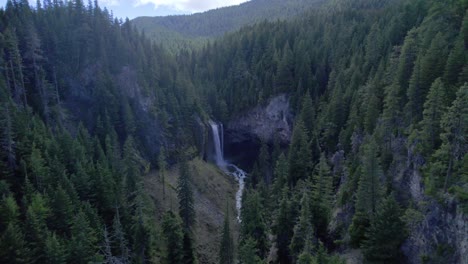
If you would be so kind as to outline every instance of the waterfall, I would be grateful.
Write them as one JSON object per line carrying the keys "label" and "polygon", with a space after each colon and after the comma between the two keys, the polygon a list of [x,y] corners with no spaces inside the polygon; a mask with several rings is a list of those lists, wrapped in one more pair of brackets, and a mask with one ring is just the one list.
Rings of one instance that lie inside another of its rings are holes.
{"label": "waterfall", "polygon": [[[223,139],[222,132],[223,134],[222,127],[223,126],[220,126],[212,121],[209,121],[210,125],[212,129],[215,152],[215,161],[218,166],[222,168],[226,166],[223,155],[223,145],[222,137]],[[219,128],[221,127],[221,134],[219,130]]]}
{"label": "waterfall", "polygon": [[224,171],[234,177],[237,181],[239,185],[238,191],[236,193],[236,200],[237,218],[239,222],[241,221],[240,214],[241,214],[242,198],[243,191],[245,183],[246,172],[236,166],[237,165],[227,163],[224,159],[223,155],[224,149],[224,136],[223,125],[214,122],[210,120],[209,123],[211,127],[213,136],[213,140],[215,159],[216,165]]}

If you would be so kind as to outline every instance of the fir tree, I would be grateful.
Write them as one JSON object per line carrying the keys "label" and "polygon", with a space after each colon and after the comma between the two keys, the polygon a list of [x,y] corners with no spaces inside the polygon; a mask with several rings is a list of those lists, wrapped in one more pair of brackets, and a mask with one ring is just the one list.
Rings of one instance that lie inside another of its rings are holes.
{"label": "fir tree", "polygon": [[[240,240],[241,247],[245,244],[248,239],[252,239],[255,243],[255,249],[258,250],[257,253],[261,258],[265,257],[268,249],[267,228],[264,218],[264,214],[259,194],[255,190],[250,190],[243,196],[243,201],[241,215],[242,222],[241,223],[241,242]],[[238,254],[242,254],[241,252]]]}
{"label": "fir tree", "polygon": [[366,239],[362,245],[364,254],[368,260],[389,262],[397,260],[400,254],[399,249],[405,237],[404,227],[404,223],[401,219],[401,210],[398,204],[392,196],[390,196],[382,201],[381,205],[377,211],[374,218],[372,218],[370,226],[366,234]]}
{"label": "fir tree", "polygon": [[312,197],[312,208],[314,217],[314,221],[318,235],[325,236],[326,234],[328,223],[330,219],[332,206],[333,180],[330,169],[327,163],[326,156],[322,153],[320,161],[317,165],[313,176]]}
{"label": "fir tree", "polygon": [[166,257],[166,264],[180,264],[185,263],[181,260],[183,260],[183,235],[182,222],[180,218],[171,212],[167,212],[163,217],[162,227],[163,231],[163,234],[165,238],[166,250],[165,249]]}
{"label": "fir tree", "polygon": [[195,214],[193,193],[190,180],[191,176],[189,171],[188,164],[183,163],[180,168],[180,173],[178,181],[177,192],[178,197],[179,201],[179,213],[182,219],[184,226],[185,230],[190,230],[195,222]]}
{"label": "fir tree", "polygon": [[281,201],[279,207],[275,222],[274,231],[276,235],[276,245],[278,249],[278,258],[280,263],[291,263],[291,256],[289,248],[293,234],[293,229],[295,217],[293,210],[293,208],[288,196],[288,190],[286,186],[283,190],[283,196]]}
{"label": "fir tree", "polygon": [[45,243],[46,245],[45,251],[46,251],[45,255],[46,263],[58,263],[56,264],[66,263],[67,255],[66,249],[63,243],[63,241],[60,241],[57,237],[55,233],[51,233],[53,234],[49,234]]}
{"label": "fir tree", "polygon": [[222,264],[233,264],[234,262],[234,246],[233,239],[231,233],[230,223],[229,210],[229,206],[227,206],[226,209],[226,213],[225,215],[223,227],[221,235],[221,242],[219,252],[219,263]]}
{"label": "fir tree", "polygon": [[239,250],[239,260],[241,264],[261,264],[263,263],[260,257],[257,252],[258,251],[257,249],[255,240],[249,236],[240,247]]}
{"label": "fir tree", "polygon": [[447,102],[448,100],[445,87],[439,77],[432,85],[425,103],[424,105],[423,118],[420,124],[421,126],[421,135],[424,146],[423,149],[423,153],[429,153],[440,145],[440,141],[441,125],[442,116],[446,109],[448,104]]}
{"label": "fir tree", "polygon": [[372,137],[363,149],[363,158],[361,166],[361,171],[356,198],[355,206],[356,212],[352,219],[352,223],[349,229],[351,237],[351,245],[355,247],[359,246],[365,238],[364,234],[369,226],[369,222],[373,215],[376,211],[380,197],[381,190],[380,189],[380,177],[382,173],[377,155],[378,148],[375,141]]}
{"label": "fir tree", "polygon": [[305,128],[302,120],[298,120],[294,128],[289,151],[289,176],[288,181],[290,186],[294,186],[299,179],[303,179],[307,176],[310,169],[311,156],[310,151],[309,145]]}
{"label": "fir tree", "polygon": [[[313,227],[311,222],[312,218],[310,206],[311,202],[306,190],[303,194],[301,201],[301,209],[299,217],[294,227],[294,234],[291,240],[290,247],[291,254],[294,256],[302,256],[301,252],[305,254],[304,259],[308,259],[308,256],[310,256],[311,246],[311,239],[313,235]],[[300,262],[300,260],[297,261]]]}

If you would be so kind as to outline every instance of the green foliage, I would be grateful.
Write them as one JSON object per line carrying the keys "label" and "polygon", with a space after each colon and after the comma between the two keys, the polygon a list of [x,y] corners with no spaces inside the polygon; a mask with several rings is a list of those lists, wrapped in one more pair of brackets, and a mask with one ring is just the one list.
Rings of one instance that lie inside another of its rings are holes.
{"label": "green foliage", "polygon": [[[310,252],[311,248],[311,239],[313,235],[312,216],[310,206],[310,199],[308,196],[305,191],[301,200],[301,209],[299,217],[294,227],[294,233],[289,246],[292,256],[299,256],[298,262],[302,262],[306,263],[309,258],[311,258]],[[300,259],[302,255],[302,260]]]}
{"label": "green foliage", "polygon": [[355,204],[356,210],[365,213],[369,213],[371,214],[375,212],[382,192],[381,187],[380,178],[382,174],[382,169],[378,157],[378,148],[377,144],[374,139],[370,139],[370,140],[364,147],[363,151],[361,168],[360,175],[359,186],[356,195],[356,202]]}
{"label": "green foliage", "polygon": [[[404,234],[395,230],[403,224],[396,217],[402,213],[389,197],[380,205],[381,196],[393,190],[404,200],[409,193],[399,185],[411,170],[422,170],[426,193],[441,199],[456,199],[466,212],[467,190],[467,80],[466,49],[468,41],[466,1],[413,0],[391,1],[359,0],[334,0],[306,13],[302,10],[323,1],[253,1],[236,8],[228,8],[192,16],[156,19],[160,21],[174,21],[170,28],[208,37],[235,29],[246,23],[251,25],[201,46],[202,40],[186,40],[187,46],[196,41],[199,49],[174,44],[179,37],[170,32],[162,45],[154,44],[132,27],[128,20],[124,22],[92,3],[86,6],[80,1],[45,1],[33,9],[24,1],[10,1],[0,12],[0,244],[0,263],[82,263],[108,261],[113,258],[137,263],[162,259],[168,263],[196,262],[194,227],[194,199],[190,181],[190,169],[182,165],[178,184],[179,216],[169,213],[162,217],[162,240],[158,233],[159,216],[143,185],[143,178],[159,151],[158,164],[165,198],[166,168],[181,157],[190,156],[198,140],[194,138],[194,116],[215,117],[225,122],[241,111],[265,102],[282,92],[289,96],[295,124],[287,156],[277,140],[271,158],[266,142],[262,146],[256,169],[249,177],[254,190],[247,190],[243,201],[239,261],[243,263],[261,263],[269,251],[269,236],[273,236],[282,262],[296,260],[307,263],[338,263],[317,240],[322,240],[329,249],[335,248],[334,240],[346,240],[348,229],[352,246],[362,248],[369,259],[399,262],[397,248]],[[331,221],[331,212],[342,212],[333,207],[334,186],[343,194],[340,204],[349,209],[355,201],[355,212],[349,229],[344,223]],[[404,219],[408,226],[418,225],[419,213],[408,208]],[[344,154],[341,162],[331,158],[337,151]],[[296,20],[282,21],[299,13],[304,14]],[[445,246],[440,249],[441,256],[449,254]],[[169,53],[161,46],[169,46],[176,55]],[[254,23],[264,19],[281,21]]]}
{"label": "green foliage", "polygon": [[278,201],[281,199],[281,192],[284,186],[288,185],[288,176],[289,170],[288,166],[288,161],[285,156],[284,153],[281,153],[276,163],[275,169],[274,172],[274,183],[272,187],[273,191],[273,195],[275,196],[275,200]]}
{"label": "green foliage", "polygon": [[[264,213],[262,205],[260,199],[259,193],[253,190],[251,190],[244,194],[241,215],[242,222],[241,223],[241,238],[240,245],[241,247],[252,240],[255,244],[256,254],[261,258],[265,258],[268,248],[267,227],[264,218]],[[241,249],[238,255],[242,255]]]}
{"label": "green foliage", "polygon": [[293,205],[288,196],[288,190],[286,186],[283,190],[283,196],[279,205],[278,212],[275,220],[275,224],[273,227],[273,231],[276,236],[275,238],[276,246],[278,250],[277,255],[280,263],[291,263],[290,255],[291,255],[289,247],[292,238],[294,234],[293,229],[295,218],[296,213],[295,213]]}
{"label": "green foliage", "polygon": [[[442,143],[439,149],[435,152],[432,158],[432,162],[429,164],[428,173],[426,180],[428,187],[428,192],[432,194],[436,190],[442,187],[445,192],[453,184],[466,184],[466,179],[460,175],[460,170],[459,169],[463,164],[462,160],[466,154],[466,141],[464,137],[468,132],[468,106],[465,104],[468,99],[468,86],[464,85],[458,90],[456,99],[443,117],[441,124],[445,131],[441,133]],[[456,176],[452,177],[453,173]]]}
{"label": "green foliage", "polygon": [[352,219],[352,223],[349,228],[350,240],[350,245],[355,248],[356,248],[360,247],[361,243],[366,239],[365,234],[370,224],[370,220],[368,214],[363,212],[358,211],[354,215]]}
{"label": "green foliage", "polygon": [[322,153],[320,160],[315,169],[312,179],[313,184],[312,187],[312,210],[314,218],[314,222],[317,233],[321,236],[325,236],[327,229],[328,224],[330,220],[332,207],[333,203],[333,181],[329,166],[326,159],[325,155]]}
{"label": "green foliage", "polygon": [[239,259],[240,263],[245,264],[259,264],[264,263],[259,256],[257,252],[256,242],[253,238],[249,238],[244,241],[244,243],[240,246],[239,253]]}
{"label": "green foliage", "polygon": [[231,231],[229,214],[229,206],[227,206],[226,211],[226,215],[225,215],[223,227],[221,235],[221,241],[219,255],[219,263],[222,264],[233,264],[234,262],[234,244],[232,235]]}
{"label": "green foliage", "polygon": [[71,238],[69,246],[70,250],[69,260],[72,260],[77,263],[87,263],[91,261],[95,260],[97,250],[96,245],[97,239],[97,235],[90,225],[88,218],[81,210],[74,217],[71,226]]}
{"label": "green foliage", "polygon": [[308,175],[311,168],[311,156],[307,134],[302,120],[298,120],[295,125],[294,128],[289,151],[289,173],[288,182],[290,186],[294,186],[299,179],[305,179]]}
{"label": "green foliage", "polygon": [[446,110],[448,103],[447,104],[448,98],[446,90],[440,78],[437,78],[432,85],[426,100],[424,104],[423,119],[420,123],[421,130],[419,135],[414,138],[421,141],[420,145],[422,145],[420,152],[429,154],[433,150],[440,146],[440,142],[441,124],[442,116]]}
{"label": "green foliage", "polygon": [[180,168],[180,172],[177,189],[178,193],[179,205],[179,214],[183,222],[185,230],[190,230],[195,222],[195,218],[194,201],[193,192],[190,179],[191,178],[188,166],[189,164],[183,163]]}
{"label": "green foliage", "polygon": [[163,217],[162,228],[166,243],[166,251],[165,249],[166,257],[166,263],[175,263],[173,264],[185,263],[182,261],[183,257],[183,239],[184,233],[182,227],[182,223],[181,218],[171,212],[167,212]]}
{"label": "green foliage", "polygon": [[46,241],[46,263],[58,263],[56,264],[66,263],[67,258],[67,254],[66,249],[64,245],[64,242],[59,240],[55,234],[53,233],[54,234],[49,234]]}
{"label": "green foliage", "polygon": [[226,33],[235,31],[244,26],[254,24],[266,20],[272,21],[289,19],[303,13],[308,9],[319,5],[323,2],[316,0],[312,1],[296,0],[284,2],[285,1],[274,0],[266,1],[262,0],[260,1],[250,2],[228,8],[223,8],[212,10],[202,13],[187,15],[164,17],[138,17],[131,22],[139,29],[145,32],[147,36],[176,52],[177,50],[193,47],[200,47],[211,38],[217,36],[221,36]]}
{"label": "green foliage", "polygon": [[391,196],[382,201],[381,205],[372,219],[368,230],[366,233],[366,240],[364,241],[362,246],[365,257],[370,260],[383,261],[396,261],[400,255],[399,248],[405,237],[405,228],[404,223],[401,219],[401,211],[400,207],[393,197]]}

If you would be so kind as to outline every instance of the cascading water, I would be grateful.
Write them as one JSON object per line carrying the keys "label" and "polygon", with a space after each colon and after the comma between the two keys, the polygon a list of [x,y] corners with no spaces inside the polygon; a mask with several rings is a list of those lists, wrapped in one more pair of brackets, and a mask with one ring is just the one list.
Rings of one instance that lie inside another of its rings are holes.
{"label": "cascading water", "polygon": [[238,182],[239,186],[238,190],[236,194],[236,202],[237,214],[238,212],[237,218],[239,222],[241,221],[240,214],[241,214],[242,198],[243,191],[245,183],[246,172],[236,166],[237,165],[227,163],[224,159],[223,154],[223,145],[224,141],[223,134],[223,128],[222,124],[218,124],[212,121],[209,121],[212,130],[214,147],[215,149],[215,161],[218,167],[227,173],[235,177]]}
{"label": "cascading water", "polygon": [[[221,137],[222,132],[223,134],[222,127],[212,121],[209,121],[210,125],[212,129],[214,145],[215,149],[215,160],[217,165],[222,168],[226,167],[226,163],[224,160],[222,147],[222,139],[221,141],[222,135]],[[219,128],[221,127],[221,132],[220,134]]]}

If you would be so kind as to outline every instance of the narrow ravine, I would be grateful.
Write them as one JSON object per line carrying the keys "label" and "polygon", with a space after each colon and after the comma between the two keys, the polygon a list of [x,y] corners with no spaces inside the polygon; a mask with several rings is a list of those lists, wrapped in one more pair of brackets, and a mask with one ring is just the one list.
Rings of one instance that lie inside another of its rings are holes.
{"label": "narrow ravine", "polygon": [[236,201],[237,217],[238,221],[241,222],[241,216],[242,196],[245,183],[246,172],[241,169],[235,165],[229,163],[224,159],[223,150],[224,150],[223,145],[224,141],[223,134],[223,128],[222,124],[219,124],[213,121],[209,121],[212,130],[214,147],[215,149],[215,161],[217,166],[225,172],[235,177],[238,182],[239,187],[235,197]]}

